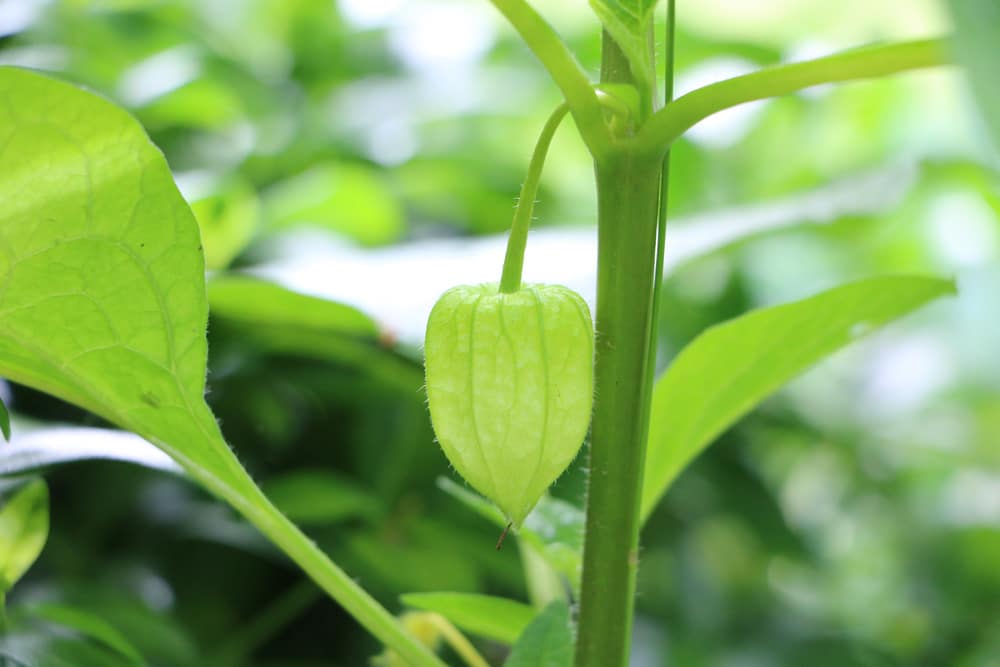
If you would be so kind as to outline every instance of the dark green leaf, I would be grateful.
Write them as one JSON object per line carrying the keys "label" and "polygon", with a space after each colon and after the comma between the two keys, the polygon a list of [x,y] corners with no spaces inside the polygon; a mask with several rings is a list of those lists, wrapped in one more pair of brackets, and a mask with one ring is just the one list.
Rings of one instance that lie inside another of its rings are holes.
{"label": "dark green leaf", "polygon": [[36,479],[21,487],[10,500],[0,507],[0,595],[9,590],[33,564],[43,549],[48,536],[49,519],[48,491],[44,480]]}
{"label": "dark green leaf", "polygon": [[0,638],[0,667],[23,667],[135,667],[138,663],[107,648],[101,644],[85,637],[67,636],[57,632],[53,632],[51,627],[23,631],[18,630]]}
{"label": "dark green leaf", "polygon": [[570,620],[568,605],[562,599],[551,603],[529,624],[515,644],[507,661],[504,663],[505,667],[571,667],[573,658],[573,633]]}
{"label": "dark green leaf", "polygon": [[29,611],[31,615],[74,630],[80,634],[95,640],[114,650],[138,665],[144,665],[145,661],[137,649],[114,627],[101,617],[87,610],[67,605],[51,603],[32,607]]}
{"label": "dark green leaf", "polygon": [[263,486],[264,491],[275,505],[287,516],[298,523],[326,525],[354,518],[373,518],[380,510],[380,501],[354,483],[335,474],[319,470],[301,470],[291,472],[268,480]]}
{"label": "dark green leaf", "polygon": [[443,592],[439,593],[414,593],[401,596],[402,602],[408,606],[441,614],[459,628],[472,634],[509,644],[513,644],[527,627],[535,614],[535,610],[528,605],[504,598],[475,594]]}
{"label": "dark green leaf", "polygon": [[678,474],[718,435],[767,396],[813,364],[869,332],[941,296],[955,292],[952,281],[920,276],[892,276],[869,279],[836,288],[801,301],[759,310],[708,329],[682,351],[655,386],[643,489],[642,514],[645,518]]}

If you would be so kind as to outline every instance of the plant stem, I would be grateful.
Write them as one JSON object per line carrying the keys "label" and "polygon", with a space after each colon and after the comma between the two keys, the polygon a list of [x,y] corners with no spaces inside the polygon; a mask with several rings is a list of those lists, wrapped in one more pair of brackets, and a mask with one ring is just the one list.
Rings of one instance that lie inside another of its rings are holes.
{"label": "plant stem", "polygon": [[653,115],[634,139],[640,150],[662,155],[676,139],[699,121],[719,111],[751,101],[790,94],[815,85],[878,77],[904,71],[947,64],[949,60],[944,40],[932,39],[859,48],[805,62],[769,67],[753,73],[733,78],[709,85],[682,96]]}
{"label": "plant stem", "polygon": [[[354,618],[378,639],[398,653],[411,667],[444,667],[444,663],[427,648],[404,630],[396,618],[383,607],[332,561],[309,539],[268,501],[262,492],[260,498],[263,503],[255,503],[252,514],[247,515],[268,538],[277,545]],[[264,502],[267,508],[265,512],[257,512]]]}
{"label": "plant stem", "polygon": [[[647,394],[651,397],[654,383],[657,355],[657,328],[659,324],[659,318],[665,246],[665,235],[668,212],[669,190],[670,153],[668,149],[662,161],[658,216],[651,325],[651,334],[649,338],[648,359],[645,382]],[[665,104],[669,104],[673,98],[674,78],[675,0],[667,0],[667,11],[665,29],[665,45],[664,96]],[[646,402],[642,422],[645,428],[643,441],[647,443],[651,410],[651,400]]]}
{"label": "plant stem", "polygon": [[503,293],[512,293],[520,290],[525,250],[540,179],[546,156],[554,134],[569,109],[566,104],[561,104],[550,116],[543,127],[530,161],[527,174],[523,183],[516,206],[506,252],[499,289]]}
{"label": "plant stem", "polygon": [[396,652],[412,667],[446,667],[445,663],[428,648],[404,630],[398,620],[334,562],[311,540],[273,505],[251,478],[230,449],[218,447],[218,442],[224,442],[214,418],[206,407],[199,417],[204,421],[203,433],[207,439],[204,446],[218,453],[217,465],[226,469],[225,478],[191,460],[168,447],[164,447],[187,471],[192,477],[210,491],[230,504],[306,573],[312,580],[360,624],[382,643]]}
{"label": "plant stem", "polygon": [[[651,322],[661,157],[643,156],[629,149],[595,160],[598,197],[598,267],[595,376],[595,402],[590,451],[590,470],[578,636],[575,659],[577,667],[624,667],[628,659],[638,554],[639,508],[645,446],[643,418],[649,398],[646,380]],[[601,81],[631,82],[629,63],[613,40],[605,33]]]}
{"label": "plant stem", "polygon": [[578,667],[620,667],[627,661],[638,554],[639,511],[645,449],[644,415],[648,412],[649,393],[646,380],[651,320],[660,173],[660,162],[640,159],[632,153],[596,165],[598,189],[599,223],[597,316],[596,320],[595,401],[590,453],[590,471],[576,663]]}
{"label": "plant stem", "polygon": [[490,0],[505,17],[544,66],[562,93],[571,110],[582,138],[594,155],[604,154],[610,146],[611,137],[603,117],[603,113],[595,92],[586,74],[568,48],[555,31],[530,4],[523,0]]}

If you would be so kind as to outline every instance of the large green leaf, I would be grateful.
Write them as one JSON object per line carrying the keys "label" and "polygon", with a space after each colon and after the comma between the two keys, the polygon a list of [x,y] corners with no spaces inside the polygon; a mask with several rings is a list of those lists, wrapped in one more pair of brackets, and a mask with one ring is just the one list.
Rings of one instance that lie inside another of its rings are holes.
{"label": "large green leaf", "polygon": [[771,393],[816,362],[871,331],[942,295],[955,292],[952,281],[920,276],[890,276],[864,280],[833,289],[801,301],[759,310],[706,330],[681,352],[654,388],[642,502],[642,517],[647,517],[660,497],[683,469],[724,430]]}
{"label": "large green leaf", "polygon": [[173,182],[166,161],[133,118],[104,99],[48,77],[15,68],[0,68],[0,225],[0,375],[77,404],[137,434],[169,453],[198,482],[230,503],[280,547],[378,638],[419,664],[437,664],[424,646],[404,634],[394,619],[268,502],[230,450],[205,400],[207,304],[203,256],[197,223]]}
{"label": "large green leaf", "polygon": [[0,220],[0,375],[68,400],[144,436],[186,466],[219,483],[240,485],[234,460],[204,399],[207,348],[205,334],[207,315],[203,263],[198,226],[174,184],[165,160],[132,117],[103,99],[47,77],[17,69],[2,68],[0,80]]}
{"label": "large green leaf", "polygon": [[995,0],[949,0],[956,30],[954,47],[961,62],[967,68],[973,91],[988,127],[991,131],[995,146],[1000,150],[1000,73],[997,68],[1000,61],[1000,4]]}
{"label": "large green leaf", "polygon": [[510,656],[504,664],[505,667],[571,667],[573,660],[573,634],[568,607],[565,601],[557,600],[549,604],[527,627],[512,649]]}
{"label": "large green leaf", "polygon": [[0,597],[16,583],[37,559],[45,544],[48,536],[49,522],[48,491],[44,480],[37,479],[20,488],[9,501],[0,507]]}
{"label": "large green leaf", "polygon": [[653,72],[650,60],[650,29],[658,0],[590,0],[590,4],[605,28],[619,46],[628,59],[634,76],[641,81],[652,82]]}
{"label": "large green leaf", "polygon": [[476,594],[443,592],[406,594],[401,597],[402,602],[411,607],[439,613],[460,628],[475,635],[513,645],[535,616],[535,610],[528,605],[510,599]]}

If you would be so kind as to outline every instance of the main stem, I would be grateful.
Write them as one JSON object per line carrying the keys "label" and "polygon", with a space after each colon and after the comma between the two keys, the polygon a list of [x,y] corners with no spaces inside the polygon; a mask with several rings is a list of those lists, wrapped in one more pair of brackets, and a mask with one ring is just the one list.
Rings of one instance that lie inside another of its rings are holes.
{"label": "main stem", "polygon": [[[596,384],[590,455],[590,470],[576,662],[577,667],[624,667],[628,661],[638,556],[639,513],[645,449],[645,427],[643,423],[649,396],[646,379],[650,335],[661,164],[660,158],[650,159],[630,150],[619,150],[595,162],[598,197],[598,273],[595,376]],[[628,80],[628,66],[617,46],[605,35],[602,81]]]}

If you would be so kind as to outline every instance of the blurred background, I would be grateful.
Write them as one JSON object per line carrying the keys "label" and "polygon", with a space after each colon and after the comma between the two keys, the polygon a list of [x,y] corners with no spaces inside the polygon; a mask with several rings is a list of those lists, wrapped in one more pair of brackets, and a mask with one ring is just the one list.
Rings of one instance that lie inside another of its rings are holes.
{"label": "blurred background", "polygon": [[[659,335],[661,368],[703,328],[758,307],[800,298],[849,280],[898,271],[955,276],[961,293],[893,325],[808,372],[739,423],[683,474],[645,527],[633,666],[903,665],[996,667],[1000,662],[1000,183],[996,158],[960,71],[949,69],[802,93],[725,112],[698,125],[673,151],[668,257]],[[363,585],[394,611],[405,592],[454,590],[528,599],[515,543],[497,553],[495,528],[440,487],[440,477],[456,479],[433,441],[422,394],[421,337],[430,304],[450,285],[499,279],[506,228],[537,132],[560,98],[537,63],[487,2],[464,0],[0,0],[0,63],[44,70],[97,91],[132,111],[164,152],[201,225],[211,270],[246,271],[349,306],[354,328],[330,337],[276,323],[247,322],[214,308],[210,328],[210,401],[230,442],[265,490]],[[116,462],[83,461],[50,469],[52,531],[42,559],[11,595],[11,606],[56,602],[99,618],[128,637],[152,665],[309,667],[365,665],[380,647],[229,510],[171,472]],[[678,0],[677,83],[679,91],[754,69],[879,40],[935,36],[950,30],[946,7],[935,0],[779,0]],[[525,279],[569,284],[592,299],[596,250],[592,168],[569,123],[556,137],[545,171]],[[596,20],[582,0],[537,0],[588,70],[597,75],[600,41]],[[18,432],[47,423],[100,425],[98,419],[27,388],[0,383]],[[584,489],[581,461],[557,483],[555,496],[580,507]],[[59,665],[110,664],[77,652]],[[70,642],[65,631],[40,632],[38,642]],[[483,653],[502,660],[503,648],[486,643]]]}

